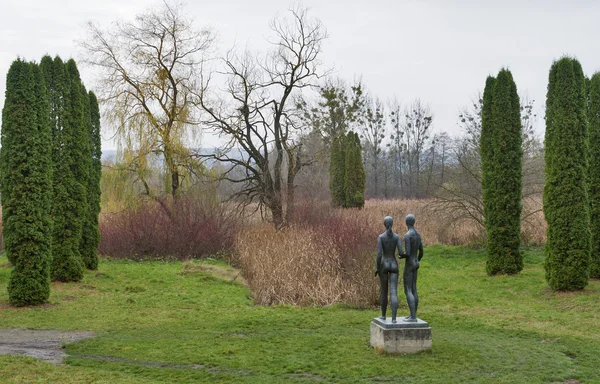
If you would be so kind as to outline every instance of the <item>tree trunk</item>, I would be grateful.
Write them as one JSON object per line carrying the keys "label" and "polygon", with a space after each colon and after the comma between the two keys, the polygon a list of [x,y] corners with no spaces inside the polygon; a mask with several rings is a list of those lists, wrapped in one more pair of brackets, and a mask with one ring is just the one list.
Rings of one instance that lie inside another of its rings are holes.
{"label": "tree trunk", "polygon": [[271,210],[273,226],[277,229],[281,229],[284,225],[283,215],[283,211],[281,201],[282,200],[274,198],[268,205],[270,212]]}
{"label": "tree trunk", "polygon": [[174,167],[171,171],[171,193],[174,199],[175,198],[176,198],[178,194],[179,190],[179,179],[180,181],[179,173],[176,166],[174,166]]}
{"label": "tree trunk", "polygon": [[296,175],[300,170],[302,166],[300,155],[300,149],[297,149],[297,153],[295,155],[293,149],[287,147],[288,161],[287,188],[286,205],[286,217],[285,219],[286,223],[290,223],[293,220],[295,211],[295,188],[294,184]]}
{"label": "tree trunk", "polygon": [[167,171],[171,175],[167,175],[171,182],[171,186],[170,191],[165,190],[166,193],[171,193],[172,197],[175,198],[179,192],[179,183],[180,177],[177,165],[175,163],[174,157],[171,148],[170,142],[167,137],[163,135],[162,139],[164,143],[164,149],[163,153],[165,160]]}

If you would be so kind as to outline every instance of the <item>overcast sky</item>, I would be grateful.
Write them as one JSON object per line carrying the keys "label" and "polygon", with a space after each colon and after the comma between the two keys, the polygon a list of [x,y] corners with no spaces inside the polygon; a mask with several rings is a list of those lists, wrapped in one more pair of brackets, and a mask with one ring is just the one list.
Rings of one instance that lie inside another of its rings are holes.
{"label": "overcast sky", "polygon": [[[429,104],[434,115],[435,132],[446,131],[453,135],[458,133],[457,113],[483,88],[487,75],[496,74],[503,65],[511,70],[520,93],[536,100],[537,113],[542,113],[549,69],[553,60],[565,54],[578,57],[587,76],[600,69],[600,1],[573,0],[569,1],[550,0],[456,1],[360,0],[332,1],[326,0],[305,0],[299,3],[310,8],[310,15],[321,19],[330,36],[324,46],[322,59],[326,65],[335,67],[337,76],[351,81],[360,77],[370,92],[384,100],[395,98],[405,105],[417,97]],[[85,36],[84,24],[90,20],[106,28],[117,19],[131,19],[135,14],[159,3],[153,0],[0,0],[0,92],[4,96],[6,71],[17,56],[37,61],[45,54],[76,58],[81,54],[75,42]],[[222,0],[216,1],[188,1],[186,8],[198,27],[211,26],[219,35],[219,49],[223,52],[235,45],[265,51],[269,46],[265,39],[271,34],[267,23],[278,13],[283,13],[294,3],[281,0]],[[83,66],[80,70],[86,87],[93,89],[94,79],[92,70]],[[215,141],[206,134],[204,146],[214,145]],[[543,132],[544,119],[538,119],[538,131]],[[108,140],[104,144],[104,148],[114,148],[115,144]],[[4,97],[0,97],[0,108],[4,103]]]}

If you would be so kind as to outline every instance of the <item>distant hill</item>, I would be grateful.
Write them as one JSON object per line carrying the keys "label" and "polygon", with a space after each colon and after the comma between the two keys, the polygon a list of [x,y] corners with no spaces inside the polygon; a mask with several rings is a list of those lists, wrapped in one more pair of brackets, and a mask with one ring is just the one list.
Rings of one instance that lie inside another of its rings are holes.
{"label": "distant hill", "polygon": [[106,161],[114,162],[116,159],[117,154],[117,150],[113,149],[103,149],[102,152],[101,161],[104,163]]}
{"label": "distant hill", "polygon": [[[117,157],[117,149],[103,149],[101,158],[102,162],[112,162],[114,163]],[[217,148],[212,147],[210,148],[201,148],[200,151],[201,154],[212,154],[216,152]],[[239,150],[238,151],[232,150],[229,155],[234,158],[240,159],[242,158],[241,154]],[[205,164],[209,167],[213,166],[214,160],[207,160]]]}

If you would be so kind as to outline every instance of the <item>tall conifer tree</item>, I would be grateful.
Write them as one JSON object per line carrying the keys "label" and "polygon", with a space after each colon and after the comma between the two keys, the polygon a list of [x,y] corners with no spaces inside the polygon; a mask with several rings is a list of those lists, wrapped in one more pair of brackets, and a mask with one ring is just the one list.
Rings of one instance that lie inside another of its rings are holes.
{"label": "tall conifer tree", "polygon": [[343,133],[341,136],[333,138],[332,143],[330,165],[330,189],[332,201],[332,205],[335,207],[341,207],[345,206],[346,198],[345,188],[346,180],[346,168],[345,164],[346,160],[346,155],[345,151],[346,137]]}
{"label": "tall conifer tree", "polygon": [[53,60],[47,56],[41,60],[41,66],[49,88],[50,108],[49,119],[51,123],[52,140],[53,186],[53,197],[52,214],[54,221],[52,244],[52,262],[51,273],[52,279],[62,281],[79,281],[83,276],[84,265],[79,248],[82,236],[82,219],[85,214],[81,199],[85,197],[82,185],[76,181],[74,171],[77,167],[73,163],[78,157],[74,152],[77,123],[78,119],[76,111],[83,115],[83,104],[76,102],[74,107],[72,100],[74,95],[81,94],[79,86],[74,92],[66,64],[58,56]]}
{"label": "tall conifer tree", "polygon": [[92,140],[91,136],[93,128],[92,126],[91,105],[89,95],[83,84],[79,81],[82,94],[83,108],[83,120],[84,124],[80,128],[82,141],[80,144],[83,155],[82,158],[84,170],[81,181],[79,180],[84,187],[86,193],[84,206],[85,210],[83,221],[82,234],[82,239],[80,245],[80,250],[84,264],[89,269],[93,270],[97,268],[98,261],[96,251],[98,244],[97,240],[99,236],[96,212],[94,208],[96,190],[92,185],[95,180],[92,170]]}
{"label": "tall conifer tree", "polygon": [[102,165],[101,158],[100,114],[97,99],[94,93],[90,91],[87,96],[89,104],[90,118],[89,132],[90,140],[90,151],[91,159],[87,189],[87,193],[89,212],[89,218],[87,235],[85,238],[86,243],[85,246],[86,252],[84,259],[87,268],[93,270],[97,269],[98,263],[97,249],[100,242],[100,233],[98,225],[98,219],[100,211],[100,203],[101,195],[100,182]]}
{"label": "tall conifer tree", "polygon": [[587,185],[587,145],[588,139],[586,109],[586,97],[584,76],[580,63],[574,59],[566,57],[554,62],[550,70],[546,106],[545,161],[544,213],[547,223],[547,240],[545,248],[546,260],[545,264],[546,278],[551,288],[555,290],[571,290],[582,289],[587,285],[590,271],[590,255],[591,247],[590,218]]}
{"label": "tall conifer tree", "polygon": [[589,131],[589,169],[589,191],[592,243],[591,254],[590,277],[595,278],[600,278],[600,72],[596,72],[589,83],[589,105],[588,109]]}
{"label": "tall conifer tree", "polygon": [[50,137],[48,119],[48,97],[43,78],[38,66],[21,60],[15,60],[11,66],[7,75],[5,104],[2,113],[2,125],[0,163],[0,178],[2,197],[5,246],[9,259],[14,266],[8,283],[9,301],[16,306],[40,304],[48,300],[50,289],[49,265],[51,256],[51,228],[50,211],[51,177]]}
{"label": "tall conifer tree", "polygon": [[362,208],[364,205],[364,199],[365,183],[366,179],[362,159],[362,150],[358,134],[351,131],[346,135],[345,148],[346,157],[345,164],[345,202],[344,206],[348,208]]}
{"label": "tall conifer tree", "polygon": [[502,69],[496,78],[488,78],[484,95],[484,104],[482,112],[481,156],[482,160],[483,191],[487,240],[487,262],[486,267],[488,274],[515,274],[521,271],[523,267],[522,254],[519,249],[520,245],[520,217],[522,205],[522,130],[520,114],[520,104],[517,90],[510,71]]}
{"label": "tall conifer tree", "polygon": [[483,95],[482,118],[480,141],[480,151],[482,174],[483,204],[486,227],[493,224],[494,215],[493,214],[493,207],[490,203],[493,199],[493,193],[495,190],[493,187],[493,166],[495,165],[493,161],[493,147],[491,143],[491,132],[493,128],[493,115],[492,111],[493,99],[493,92],[496,81],[495,77],[489,76],[486,80],[486,84]]}

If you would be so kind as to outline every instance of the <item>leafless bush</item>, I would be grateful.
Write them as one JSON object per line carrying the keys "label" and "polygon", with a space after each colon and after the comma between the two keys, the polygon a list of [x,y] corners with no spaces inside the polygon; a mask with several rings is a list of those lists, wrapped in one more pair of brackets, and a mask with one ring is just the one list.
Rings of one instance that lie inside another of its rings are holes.
{"label": "leafless bush", "polygon": [[135,208],[115,213],[101,213],[100,224],[102,239],[99,249],[101,254],[116,258],[141,259],[180,259],[199,258],[232,251],[235,237],[241,225],[239,218],[228,210],[226,206],[217,204],[209,204],[192,197],[182,197],[173,202],[161,205],[151,201],[145,201]]}

